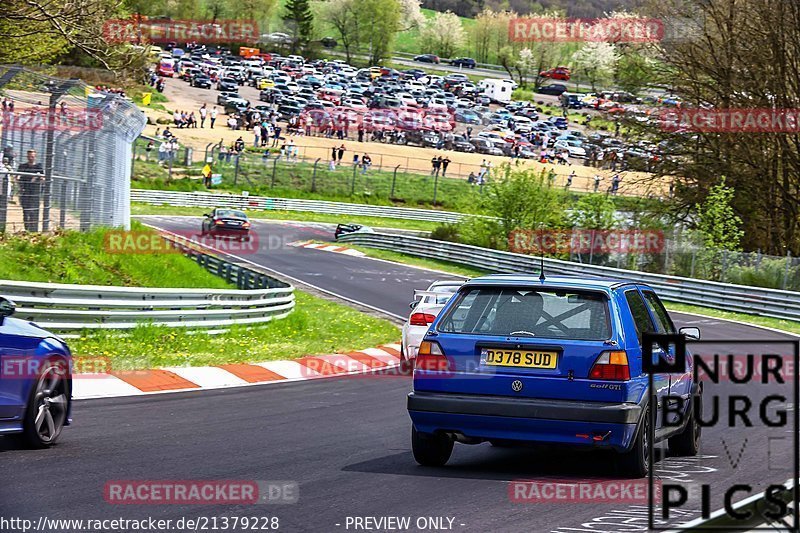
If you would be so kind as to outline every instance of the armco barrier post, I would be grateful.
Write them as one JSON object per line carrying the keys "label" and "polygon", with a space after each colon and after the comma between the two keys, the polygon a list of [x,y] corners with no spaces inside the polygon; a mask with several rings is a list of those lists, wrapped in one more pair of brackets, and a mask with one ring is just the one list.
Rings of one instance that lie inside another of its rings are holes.
{"label": "armco barrier post", "polygon": [[312,174],[311,189],[311,193],[316,192],[316,178],[317,166],[321,158],[317,158],[315,162],[314,162]]}
{"label": "armco barrier post", "polygon": [[239,169],[240,165],[240,160],[241,154],[236,154],[235,159],[234,177],[233,184],[236,185],[238,180]]}
{"label": "armco barrier post", "polygon": [[393,199],[394,197],[396,181],[397,176],[397,172],[401,165],[399,163],[395,168],[393,173],[392,184],[391,188],[390,199]]}
{"label": "armco barrier post", "polygon": [[782,290],[786,290],[788,283],[788,279],[791,261],[791,251],[787,251],[786,262],[782,284]]}
{"label": "armco barrier post", "polygon": [[276,174],[277,164],[280,158],[280,155],[277,156],[273,163],[273,168],[271,180],[270,188],[273,188],[275,184]]}
{"label": "armco barrier post", "polygon": [[358,167],[354,165],[353,168],[353,173],[351,189],[351,196],[354,195],[355,191],[355,187],[356,177]]}

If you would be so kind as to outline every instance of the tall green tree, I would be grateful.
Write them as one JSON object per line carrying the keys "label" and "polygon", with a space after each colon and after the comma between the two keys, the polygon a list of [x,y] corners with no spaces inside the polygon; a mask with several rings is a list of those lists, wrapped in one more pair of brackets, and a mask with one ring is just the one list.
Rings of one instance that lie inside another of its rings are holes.
{"label": "tall green tree", "polygon": [[306,50],[312,38],[313,26],[313,14],[310,8],[309,0],[288,0],[286,4],[283,19],[287,28],[291,33],[292,38],[291,51],[294,54],[301,50]]}
{"label": "tall green tree", "polygon": [[401,6],[399,0],[354,0],[354,10],[360,21],[360,30],[359,37],[362,47],[368,51],[371,64],[376,65],[391,55],[395,36],[401,25]]}

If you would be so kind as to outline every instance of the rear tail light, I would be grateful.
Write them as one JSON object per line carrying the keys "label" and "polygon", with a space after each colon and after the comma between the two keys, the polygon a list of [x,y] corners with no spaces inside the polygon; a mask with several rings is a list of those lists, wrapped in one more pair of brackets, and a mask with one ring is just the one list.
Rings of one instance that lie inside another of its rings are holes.
{"label": "rear tail light", "polygon": [[437,342],[431,341],[423,341],[420,344],[417,354],[415,369],[423,370],[444,372],[450,370],[450,364],[441,347]]}
{"label": "rear tail light", "polygon": [[626,351],[607,351],[600,354],[593,366],[589,375],[589,379],[608,380],[630,380],[630,370]]}
{"label": "rear tail light", "polygon": [[431,314],[419,312],[411,314],[410,319],[410,325],[417,326],[427,326],[434,322],[436,316]]}
{"label": "rear tail light", "polygon": [[221,220],[216,220],[215,223],[217,225],[224,225],[225,223],[225,221]]}

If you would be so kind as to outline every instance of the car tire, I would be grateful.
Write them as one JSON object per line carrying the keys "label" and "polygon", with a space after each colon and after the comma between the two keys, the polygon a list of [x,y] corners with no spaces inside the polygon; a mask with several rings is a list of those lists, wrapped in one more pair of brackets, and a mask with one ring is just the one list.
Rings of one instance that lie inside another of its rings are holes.
{"label": "car tire", "polygon": [[649,438],[648,431],[651,421],[648,407],[644,412],[636,434],[632,448],[627,452],[620,454],[617,461],[619,469],[623,475],[633,478],[642,478],[647,476],[649,472]]}
{"label": "car tire", "polygon": [[[70,392],[68,379],[69,371],[66,361],[60,358],[53,358],[45,361],[30,392],[23,421],[23,429],[22,438],[24,443],[32,448],[46,448],[55,444],[60,436],[67,419]],[[43,417],[37,421],[39,416]]]}
{"label": "car tire", "polygon": [[668,439],[668,447],[671,454],[677,456],[696,456],[699,451],[701,432],[701,427],[698,423],[695,414],[694,401],[697,401],[699,405],[698,410],[702,408],[700,396],[696,396],[693,400],[689,407],[690,418],[682,432]]}
{"label": "car tire", "polygon": [[453,440],[445,435],[428,435],[420,433],[412,425],[412,452],[417,463],[423,466],[440,467],[445,465],[451,456],[454,444]]}

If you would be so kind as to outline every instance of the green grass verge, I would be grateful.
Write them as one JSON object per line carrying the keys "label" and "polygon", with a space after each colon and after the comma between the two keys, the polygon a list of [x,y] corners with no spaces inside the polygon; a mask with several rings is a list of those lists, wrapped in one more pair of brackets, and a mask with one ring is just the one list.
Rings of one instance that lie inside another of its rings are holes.
{"label": "green grass verge", "polygon": [[[354,188],[352,166],[342,165],[334,172],[320,165],[313,180],[313,164],[309,163],[279,163],[272,181],[272,160],[265,166],[257,155],[248,155],[249,161],[240,165],[239,174],[235,179],[234,163],[215,163],[215,172],[222,173],[222,184],[214,188],[216,192],[237,194],[246,190],[252,195],[346,202],[374,205],[439,209],[475,214],[489,214],[483,206],[481,190],[459,178],[438,178],[436,201],[433,205],[433,179],[428,174],[398,173],[392,194],[392,172],[383,172],[373,169],[366,176],[357,171]],[[133,188],[190,192],[206,190],[199,178],[201,166],[197,164],[186,170],[175,167],[172,180],[168,176],[168,171],[156,163],[137,160],[134,164],[133,178],[131,184]],[[639,197],[615,196],[611,199],[619,210],[640,212],[658,210],[662,204],[659,200]],[[572,191],[564,197],[564,209],[569,209],[585,193]],[[315,192],[311,192],[313,181]]]}
{"label": "green grass verge", "polygon": [[[436,182],[431,175],[399,171],[395,177],[392,171],[373,168],[366,175],[357,170],[354,176],[352,164],[342,164],[332,171],[321,161],[315,174],[312,162],[279,162],[275,168],[272,158],[265,165],[258,154],[248,154],[241,160],[237,174],[235,163],[214,163],[214,172],[222,175],[222,183],[216,190],[236,192],[246,190],[251,194],[256,195],[352,202],[379,205],[395,205],[412,207],[435,208],[467,212],[474,211],[480,195],[480,189],[471,185],[465,179],[440,177]],[[133,166],[132,188],[187,191],[204,189],[200,176],[202,164],[196,164],[186,170],[174,168],[173,177],[169,179],[168,170],[153,162],[137,160]]]}
{"label": "green grass verge", "polygon": [[[337,223],[352,222],[376,228],[391,228],[424,231],[431,231],[437,227],[437,223],[422,221],[376,217],[370,217],[295,211],[281,211],[247,210],[248,216],[252,219],[277,220],[288,220],[339,224]],[[139,203],[132,203],[131,208],[132,215],[171,215],[200,216],[209,211],[209,208],[182,207],[162,205],[154,205]]]}
{"label": "green grass verge", "polygon": [[[84,233],[69,231],[50,235],[38,234],[0,234],[0,279],[40,282],[121,286],[207,288],[235,288],[220,278],[208,272],[180,254],[126,254],[107,252],[104,239],[105,230],[99,229]],[[143,226],[135,222],[131,225],[133,230],[148,230]]]}
{"label": "green grass verge", "polygon": [[197,366],[290,359],[310,355],[353,351],[399,341],[400,334],[396,326],[385,320],[370,316],[343,305],[319,298],[296,290],[296,309],[287,317],[259,327],[234,327],[222,334],[212,335],[202,332],[191,333],[179,328],[140,326],[126,336],[104,331],[84,333],[79,339],[70,340],[70,347],[76,356],[109,358],[113,370],[125,370],[177,366]]}
{"label": "green grass verge", "polygon": [[[719,310],[710,308],[665,301],[665,305],[670,311],[703,315],[716,318],[733,320],[749,324],[768,327],[792,333],[800,334],[800,322]],[[473,277],[491,274],[490,272],[442,261],[416,257],[396,252],[360,246],[354,246],[344,242],[342,245],[359,250],[371,257],[442,271],[462,276]]]}

